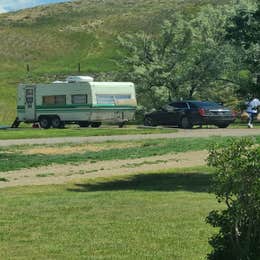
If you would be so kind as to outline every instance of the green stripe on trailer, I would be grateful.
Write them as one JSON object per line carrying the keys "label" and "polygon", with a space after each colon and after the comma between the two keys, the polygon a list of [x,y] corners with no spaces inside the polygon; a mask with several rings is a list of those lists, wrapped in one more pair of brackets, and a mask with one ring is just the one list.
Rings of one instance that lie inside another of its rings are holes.
{"label": "green stripe on trailer", "polygon": [[58,112],[56,113],[61,112],[89,112],[106,111],[115,111],[113,112],[122,111],[135,111],[135,109],[125,108],[113,109],[105,108],[101,108],[99,109],[36,109],[37,112],[41,112],[42,113],[47,112],[45,113],[50,112]]}

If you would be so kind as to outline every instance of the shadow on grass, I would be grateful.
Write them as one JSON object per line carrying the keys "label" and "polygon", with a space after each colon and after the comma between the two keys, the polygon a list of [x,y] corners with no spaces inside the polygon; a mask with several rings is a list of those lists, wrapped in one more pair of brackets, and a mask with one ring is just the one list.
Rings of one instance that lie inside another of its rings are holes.
{"label": "shadow on grass", "polygon": [[129,190],[152,191],[180,191],[203,192],[208,192],[209,190],[210,182],[212,174],[193,172],[187,173],[145,174],[130,176],[124,179],[110,180],[101,180],[100,182],[90,183],[81,183],[75,184],[75,188],[69,189],[69,191],[80,192],[111,191]]}

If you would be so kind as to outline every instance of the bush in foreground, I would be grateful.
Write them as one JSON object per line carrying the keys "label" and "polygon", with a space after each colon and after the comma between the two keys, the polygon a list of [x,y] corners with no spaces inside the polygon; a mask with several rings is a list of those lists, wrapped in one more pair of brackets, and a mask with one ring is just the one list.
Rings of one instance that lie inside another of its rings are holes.
{"label": "bush in foreground", "polygon": [[260,255],[260,149],[255,145],[253,140],[248,138],[229,141],[229,146],[222,148],[215,146],[210,151],[208,159],[208,164],[216,168],[216,174],[213,181],[213,191],[220,203],[224,202],[226,206],[224,210],[220,211],[211,211],[207,218],[207,223],[219,228],[219,233],[215,235],[210,239],[209,243],[213,247],[213,251],[208,255],[208,259],[213,260],[218,259],[254,260],[259,259]]}

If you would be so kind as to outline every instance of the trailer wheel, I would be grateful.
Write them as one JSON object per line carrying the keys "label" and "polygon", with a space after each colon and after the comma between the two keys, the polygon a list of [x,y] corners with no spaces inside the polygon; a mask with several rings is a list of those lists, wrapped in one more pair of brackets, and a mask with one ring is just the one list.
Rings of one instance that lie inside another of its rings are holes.
{"label": "trailer wheel", "polygon": [[101,126],[101,122],[93,122],[92,124],[91,122],[91,127],[95,128],[99,128]]}
{"label": "trailer wheel", "polygon": [[51,123],[48,117],[40,117],[39,119],[39,123],[41,127],[41,128],[48,129],[50,128],[51,124]]}
{"label": "trailer wheel", "polygon": [[79,121],[78,124],[80,127],[87,127],[91,124],[87,121]]}
{"label": "trailer wheel", "polygon": [[123,128],[125,124],[125,122],[120,122],[118,125],[119,128]]}
{"label": "trailer wheel", "polygon": [[64,123],[62,122],[58,116],[56,116],[51,119],[51,124],[53,128],[60,128],[64,127]]}

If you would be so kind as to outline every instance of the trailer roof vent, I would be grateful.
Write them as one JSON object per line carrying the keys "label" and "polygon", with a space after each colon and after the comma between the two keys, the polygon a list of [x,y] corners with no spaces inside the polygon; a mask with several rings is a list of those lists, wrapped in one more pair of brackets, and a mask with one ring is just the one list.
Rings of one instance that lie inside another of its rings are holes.
{"label": "trailer roof vent", "polygon": [[69,83],[73,83],[84,82],[92,82],[95,80],[91,77],[89,76],[71,76],[67,77],[66,81]]}

